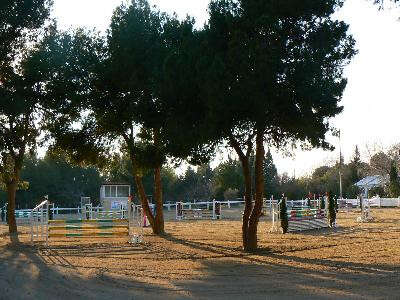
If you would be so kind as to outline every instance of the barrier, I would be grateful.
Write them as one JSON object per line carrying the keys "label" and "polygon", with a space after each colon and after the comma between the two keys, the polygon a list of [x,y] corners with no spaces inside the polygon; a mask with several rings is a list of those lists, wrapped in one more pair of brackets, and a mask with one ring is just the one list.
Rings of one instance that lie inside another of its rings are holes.
{"label": "barrier", "polygon": [[88,204],[84,211],[83,218],[79,220],[48,220],[49,201],[46,200],[33,209],[31,216],[31,241],[38,240],[45,240],[46,245],[50,239],[63,238],[95,238],[118,237],[127,237],[130,243],[140,243],[143,239],[143,211],[141,207],[128,203],[128,210],[123,210],[123,217],[116,218],[98,219],[84,219],[93,217],[93,212]]}
{"label": "barrier", "polygon": [[[213,205],[211,210],[207,208],[192,208],[192,206],[196,206],[196,203],[190,203],[176,202],[176,220],[190,220],[207,219],[211,219],[215,220],[217,219],[221,219],[222,215],[221,203],[218,201],[213,201]],[[188,209],[183,208],[185,205],[189,207]]]}
{"label": "barrier", "polygon": [[312,209],[309,208],[305,209],[293,209],[288,211],[288,232],[295,231],[299,231],[329,227],[326,211],[325,209]]}
{"label": "barrier", "polygon": [[127,218],[127,214],[128,212],[127,210],[122,208],[118,210],[110,210],[106,211],[98,209],[94,209],[91,204],[87,204],[82,207],[82,219],[90,220],[95,219],[123,219]]}
{"label": "barrier", "polygon": [[[294,208],[287,210],[288,222],[288,232],[309,230],[314,229],[325,228],[329,227],[329,222],[327,216],[327,210],[318,208],[317,209],[311,208]],[[280,216],[279,204],[273,205],[272,212],[272,226],[270,232],[276,232],[281,227],[280,220]]]}
{"label": "barrier", "polygon": [[70,237],[75,238],[82,237],[93,237],[91,238],[100,237],[129,237],[129,219],[98,219],[96,220],[49,220],[48,225],[48,238]]}

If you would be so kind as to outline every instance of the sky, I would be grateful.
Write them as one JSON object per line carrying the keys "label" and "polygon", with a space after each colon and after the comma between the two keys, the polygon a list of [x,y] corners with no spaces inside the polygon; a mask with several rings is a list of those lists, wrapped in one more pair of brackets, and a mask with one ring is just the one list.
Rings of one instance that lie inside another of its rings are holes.
{"label": "sky", "polygon": [[[381,11],[369,0],[346,0],[345,5],[334,15],[337,19],[345,21],[350,26],[349,31],[354,36],[359,53],[345,69],[345,75],[349,81],[341,102],[344,107],[344,112],[331,120],[332,125],[341,130],[341,137],[340,146],[346,162],[350,160],[356,145],[360,148],[363,160],[367,161],[369,156],[367,149],[377,148],[383,150],[400,141],[400,83],[398,74],[400,70],[400,9],[392,8]],[[114,8],[120,4],[122,0],[55,0],[53,14],[62,29],[84,26],[105,31],[109,24]],[[328,137],[328,141],[338,148],[333,152],[314,150],[305,152],[296,150],[293,157],[287,157],[278,151],[273,150],[273,157],[279,173],[286,172],[290,175],[299,176],[309,174],[318,166],[334,161],[339,158],[339,138]],[[188,14],[196,19],[196,26],[201,27],[207,20],[207,6],[210,0],[150,0],[151,5],[156,5],[160,10],[170,13],[176,12],[180,18],[185,18]]]}

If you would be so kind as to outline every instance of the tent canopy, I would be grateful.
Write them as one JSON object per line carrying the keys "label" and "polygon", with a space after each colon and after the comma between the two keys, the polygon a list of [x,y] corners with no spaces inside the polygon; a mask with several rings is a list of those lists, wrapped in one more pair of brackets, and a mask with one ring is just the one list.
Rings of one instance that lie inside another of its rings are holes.
{"label": "tent canopy", "polygon": [[383,176],[379,175],[376,175],[372,176],[368,176],[355,183],[355,185],[361,188],[367,189],[368,190],[373,188],[378,187],[384,186],[387,182],[387,178]]}

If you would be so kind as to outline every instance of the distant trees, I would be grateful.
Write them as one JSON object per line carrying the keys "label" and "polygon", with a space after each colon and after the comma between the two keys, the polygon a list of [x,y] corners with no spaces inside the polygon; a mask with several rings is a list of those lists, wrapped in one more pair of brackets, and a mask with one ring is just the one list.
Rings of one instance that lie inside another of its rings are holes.
{"label": "distant trees", "polygon": [[274,163],[272,155],[270,150],[269,148],[265,156],[264,167],[264,184],[265,196],[269,199],[272,195],[276,199],[278,193],[279,179],[277,169]]}
{"label": "distant trees", "polygon": [[240,161],[229,158],[227,161],[223,162],[216,167],[214,171],[214,175],[212,179],[213,187],[213,192],[216,199],[220,200],[224,199],[224,195],[227,190],[237,191],[237,196],[243,197],[244,191],[244,179]]}
{"label": "distant trees", "polygon": [[77,207],[80,203],[80,196],[91,197],[92,202],[99,205],[99,189],[103,180],[98,170],[93,167],[82,167],[71,164],[64,156],[57,156],[48,154],[43,159],[39,159],[35,156],[30,156],[26,158],[21,174],[21,178],[29,183],[29,188],[17,192],[17,205],[21,208],[31,208],[38,204],[42,200],[44,195],[48,195],[51,202],[60,207]]}
{"label": "distant trees", "polygon": [[384,8],[385,3],[390,2],[392,2],[396,4],[400,3],[400,0],[385,0],[387,1],[383,0],[373,0],[375,4],[378,4],[381,9]]}

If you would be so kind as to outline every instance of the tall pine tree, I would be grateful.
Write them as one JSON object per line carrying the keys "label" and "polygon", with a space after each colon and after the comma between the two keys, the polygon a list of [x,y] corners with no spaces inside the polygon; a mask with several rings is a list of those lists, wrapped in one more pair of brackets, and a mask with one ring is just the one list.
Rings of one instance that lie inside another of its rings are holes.
{"label": "tall pine tree", "polygon": [[277,169],[273,161],[273,157],[269,148],[268,150],[265,157],[264,168],[264,181],[265,195],[268,199],[271,195],[276,195],[277,193],[277,189],[279,181]]}

